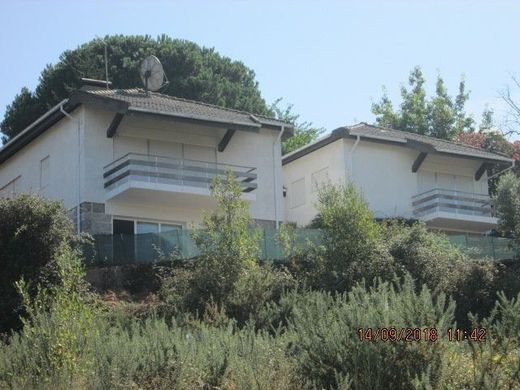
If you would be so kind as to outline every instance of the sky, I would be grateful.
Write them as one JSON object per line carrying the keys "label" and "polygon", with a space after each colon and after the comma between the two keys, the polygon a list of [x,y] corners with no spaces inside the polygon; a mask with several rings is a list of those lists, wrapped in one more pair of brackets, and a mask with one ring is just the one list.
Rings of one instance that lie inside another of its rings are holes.
{"label": "sky", "polygon": [[[301,121],[307,121],[329,130],[361,121],[372,122],[371,104],[381,98],[383,85],[393,101],[399,101],[399,91],[413,66],[420,65],[426,77],[428,91],[433,93],[436,76],[441,73],[451,94],[456,95],[459,80],[463,74],[471,93],[466,109],[479,121],[485,105],[494,108],[497,122],[501,122],[507,111],[499,95],[511,83],[511,75],[520,74],[520,51],[517,46],[520,35],[520,1],[449,1],[437,0],[407,1],[240,1],[57,1],[35,1],[19,0],[0,2],[0,75],[0,119],[16,94],[25,86],[32,90],[37,86],[40,73],[46,64],[58,62],[60,53],[95,38],[111,34],[147,34],[154,37],[163,34],[192,41],[202,46],[214,48],[221,54],[240,61],[255,71],[262,95],[268,103],[283,97],[283,102],[292,104]],[[520,102],[520,88],[513,91]]]}

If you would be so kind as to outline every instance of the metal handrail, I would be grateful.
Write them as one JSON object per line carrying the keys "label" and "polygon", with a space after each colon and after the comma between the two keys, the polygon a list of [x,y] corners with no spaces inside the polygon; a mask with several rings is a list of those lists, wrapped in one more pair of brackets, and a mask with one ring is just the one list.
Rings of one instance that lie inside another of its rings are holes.
{"label": "metal handrail", "polygon": [[438,191],[442,191],[454,193],[459,194],[463,194],[468,195],[485,197],[489,198],[489,194],[484,194],[469,192],[439,188],[434,188],[427,191],[412,196],[412,199],[416,198],[421,197],[427,194]]}
{"label": "metal handrail", "polygon": [[180,181],[182,186],[189,185],[184,182],[197,182],[204,183],[203,186],[208,187],[212,181],[213,178],[224,174],[226,169],[230,169],[235,172],[244,192],[249,192],[257,188],[257,184],[253,182],[257,179],[256,168],[212,162],[184,159],[166,157],[133,153],[127,153],[126,155],[114,161],[105,167],[103,176],[105,180],[105,188],[111,187],[127,177],[134,175],[143,177],[144,181],[151,182],[155,182],[162,179],[167,180]]}
{"label": "metal handrail", "polygon": [[188,162],[203,163],[207,164],[208,163],[219,165],[223,165],[236,168],[249,169],[255,170],[256,168],[245,166],[236,165],[234,164],[211,162],[199,160],[194,160],[181,158],[177,158],[168,156],[156,155],[129,152],[121,157],[104,166],[103,169],[105,170],[111,166],[117,163],[126,159],[130,156],[139,156],[149,158],[162,158],[170,160],[182,161],[183,162],[187,161]]}
{"label": "metal handrail", "polygon": [[487,215],[492,216],[493,212],[491,202],[489,195],[483,194],[437,188],[435,188],[428,191],[412,196],[412,203],[415,214],[419,214],[430,213],[441,208],[453,209],[452,213],[459,214],[459,211],[465,210],[478,215]]}

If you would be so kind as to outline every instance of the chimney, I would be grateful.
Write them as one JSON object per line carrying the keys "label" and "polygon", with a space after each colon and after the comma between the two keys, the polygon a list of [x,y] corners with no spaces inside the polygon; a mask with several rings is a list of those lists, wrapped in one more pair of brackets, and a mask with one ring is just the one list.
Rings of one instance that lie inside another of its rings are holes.
{"label": "chimney", "polygon": [[81,78],[81,85],[80,90],[99,90],[110,89],[112,85],[112,83],[104,80],[100,80],[87,78]]}

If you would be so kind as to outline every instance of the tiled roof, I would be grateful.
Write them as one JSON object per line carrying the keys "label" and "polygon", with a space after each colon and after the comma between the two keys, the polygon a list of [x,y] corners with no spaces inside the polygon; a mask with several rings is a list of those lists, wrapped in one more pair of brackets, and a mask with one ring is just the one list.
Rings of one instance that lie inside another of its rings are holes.
{"label": "tiled roof", "polygon": [[288,163],[341,138],[359,136],[381,142],[392,142],[415,149],[421,149],[433,153],[447,154],[463,156],[496,162],[512,162],[511,158],[501,154],[489,152],[485,150],[459,143],[439,139],[423,135],[401,131],[365,123],[361,123],[351,126],[341,127],[312,143],[283,156],[283,164]]}
{"label": "tiled roof", "polygon": [[201,102],[179,98],[152,92],[147,93],[141,89],[116,89],[112,90],[101,89],[97,90],[84,90],[82,92],[123,102],[129,105],[128,110],[133,111],[144,111],[168,115],[178,116],[211,121],[223,122],[232,124],[252,126],[253,127],[270,126],[279,127],[284,126],[292,130],[293,125],[273,118],[232,109],[225,108]]}
{"label": "tiled roof", "polygon": [[418,134],[406,132],[364,123],[362,123],[346,128],[350,135],[360,135],[380,137],[387,137],[391,139],[406,141],[414,141],[431,147],[436,151],[440,153],[446,153],[466,155],[493,160],[510,162],[511,158],[501,154],[491,152],[475,147],[460,143],[453,142],[436,138]]}

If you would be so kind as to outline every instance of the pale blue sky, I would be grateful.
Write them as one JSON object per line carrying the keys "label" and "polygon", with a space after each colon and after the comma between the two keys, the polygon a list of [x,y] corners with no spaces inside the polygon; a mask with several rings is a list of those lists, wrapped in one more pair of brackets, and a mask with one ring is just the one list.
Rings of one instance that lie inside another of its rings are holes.
{"label": "pale blue sky", "polygon": [[437,71],[443,75],[451,94],[455,94],[459,77],[464,73],[472,96],[467,107],[478,119],[486,104],[495,107],[497,120],[502,118],[504,109],[498,94],[510,81],[510,74],[520,73],[520,51],[517,46],[520,35],[520,2],[490,1],[364,1],[360,2],[272,1],[126,1],[3,1],[0,5],[0,75],[0,115],[23,85],[33,89],[45,64],[56,62],[60,53],[98,36],[109,34],[148,34],[154,36],[164,33],[176,38],[188,39],[204,46],[213,47],[222,54],[243,62],[255,71],[264,97],[269,103],[280,97],[293,104],[302,119],[331,130],[339,126],[360,121],[374,121],[370,109],[372,101],[380,98],[382,85],[386,86],[391,97],[398,98],[400,84],[406,80],[413,66],[420,65],[427,76],[429,90],[433,89]]}

